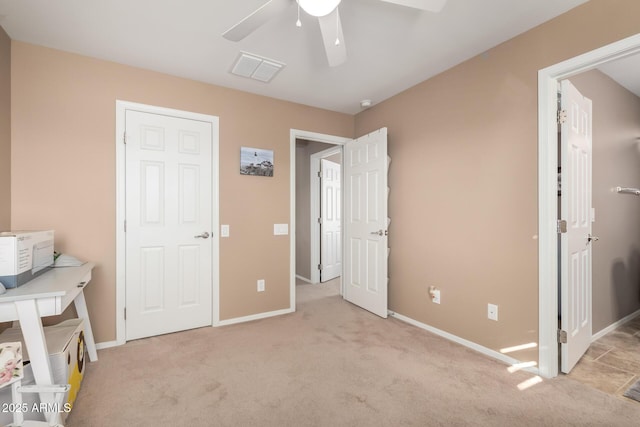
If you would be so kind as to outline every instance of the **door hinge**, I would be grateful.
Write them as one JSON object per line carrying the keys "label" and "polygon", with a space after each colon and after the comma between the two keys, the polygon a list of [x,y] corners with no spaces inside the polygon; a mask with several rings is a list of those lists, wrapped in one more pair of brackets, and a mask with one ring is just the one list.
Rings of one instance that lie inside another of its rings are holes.
{"label": "door hinge", "polygon": [[557,339],[558,343],[565,344],[567,343],[567,332],[563,330],[559,329],[558,328],[557,335]]}
{"label": "door hinge", "polygon": [[318,223],[321,224],[322,224],[322,218],[318,218]]}
{"label": "door hinge", "polygon": [[566,233],[567,231],[567,221],[565,220],[557,220],[557,233],[559,234]]}
{"label": "door hinge", "polygon": [[126,307],[124,309],[124,318],[126,321],[127,316]]}
{"label": "door hinge", "polygon": [[123,134],[123,143],[126,145],[127,144],[126,131]]}
{"label": "door hinge", "polygon": [[320,179],[322,176],[322,175],[321,171],[319,171],[318,170],[317,175]]}
{"label": "door hinge", "polygon": [[322,264],[318,264],[318,269],[321,270],[322,270]]}
{"label": "door hinge", "polygon": [[127,223],[125,219],[124,224],[124,232],[127,232]]}
{"label": "door hinge", "polygon": [[558,110],[557,115],[557,123],[559,124],[563,124],[566,122],[567,118],[567,114],[566,110]]}

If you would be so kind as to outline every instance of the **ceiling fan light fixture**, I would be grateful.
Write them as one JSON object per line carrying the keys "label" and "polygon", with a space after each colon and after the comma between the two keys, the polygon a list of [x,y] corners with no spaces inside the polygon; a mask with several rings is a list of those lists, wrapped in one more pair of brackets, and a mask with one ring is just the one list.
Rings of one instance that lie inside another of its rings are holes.
{"label": "ceiling fan light fixture", "polygon": [[338,6],[342,0],[297,0],[298,4],[304,11],[310,15],[317,17],[322,17],[327,15],[334,11]]}

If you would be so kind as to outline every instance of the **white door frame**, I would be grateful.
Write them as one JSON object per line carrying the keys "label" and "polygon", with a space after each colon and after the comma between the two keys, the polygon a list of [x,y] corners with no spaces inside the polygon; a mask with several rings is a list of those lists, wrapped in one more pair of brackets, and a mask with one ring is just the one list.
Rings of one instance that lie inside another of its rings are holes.
{"label": "white door frame", "polygon": [[[291,232],[290,241],[290,309],[296,311],[296,236],[295,234],[296,226],[295,222],[296,212],[295,188],[296,184],[296,140],[301,139],[340,146],[338,150],[342,151],[342,146],[353,139],[348,138],[295,129],[290,129],[290,220],[291,224],[290,228]],[[312,268],[311,272],[312,278],[314,269]],[[340,206],[344,206],[343,202]]]}
{"label": "white door frame", "polygon": [[557,217],[557,169],[558,165],[557,144],[557,90],[559,81],[595,68],[608,62],[640,53],[640,33],[630,37],[543,69],[538,72],[538,164],[539,270],[539,375],[550,378],[557,376],[559,371],[557,334],[558,324],[557,317],[558,297],[558,250],[557,246],[558,236],[556,231]]}
{"label": "white door frame", "polygon": [[318,174],[321,170],[321,159],[337,154],[342,153],[342,146],[336,146],[311,155],[310,158],[310,223],[311,227],[310,246],[310,279],[313,284],[320,283],[320,271],[317,267],[320,262],[321,255],[320,252],[320,225],[317,220],[321,217],[320,194],[319,185],[320,187],[320,178]]}
{"label": "white door frame", "polygon": [[126,253],[125,249],[126,239],[124,228],[124,222],[126,217],[125,204],[125,172],[126,168],[124,139],[126,110],[134,110],[142,112],[165,115],[211,123],[212,129],[212,212],[211,217],[212,231],[212,326],[217,326],[219,322],[219,184],[219,134],[218,117],[202,114],[148,105],[124,101],[116,100],[116,243],[116,345],[126,344],[126,335],[124,311],[126,302]]}

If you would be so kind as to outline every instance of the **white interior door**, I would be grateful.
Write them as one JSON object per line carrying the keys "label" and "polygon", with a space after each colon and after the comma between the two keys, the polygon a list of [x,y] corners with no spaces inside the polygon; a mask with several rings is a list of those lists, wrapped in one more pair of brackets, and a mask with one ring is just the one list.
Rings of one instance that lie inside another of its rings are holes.
{"label": "white interior door", "polygon": [[343,278],[345,299],[382,317],[387,318],[387,263],[388,253],[387,176],[388,164],[387,151],[387,129],[384,128],[345,144],[343,157],[345,202],[344,241],[344,269]]}
{"label": "white interior door", "polygon": [[126,336],[128,340],[194,328],[212,324],[212,241],[209,237],[212,232],[212,153],[213,130],[211,123],[163,115],[127,110],[126,117]]}
{"label": "white interior door", "polygon": [[341,227],[341,165],[326,159],[321,159],[321,222],[320,226],[321,234],[321,282],[325,282],[340,276],[342,267],[342,254],[341,248],[342,244]]}
{"label": "white interior door", "polygon": [[592,242],[591,238],[592,218],[592,101],[583,96],[568,80],[561,81],[561,108],[566,118],[561,126],[561,218],[567,222],[567,232],[561,234],[561,328],[566,334],[566,343],[561,343],[561,371],[567,373],[572,369],[589,347],[592,336]]}

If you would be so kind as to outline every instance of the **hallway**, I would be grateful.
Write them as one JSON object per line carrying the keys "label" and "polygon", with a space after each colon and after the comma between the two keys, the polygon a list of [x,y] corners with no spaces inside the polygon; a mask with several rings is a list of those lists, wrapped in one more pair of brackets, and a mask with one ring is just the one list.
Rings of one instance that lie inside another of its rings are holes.
{"label": "hallway", "polygon": [[584,384],[633,403],[633,400],[623,396],[626,390],[640,379],[640,316],[639,316],[592,343],[589,349],[571,372],[567,376]]}

